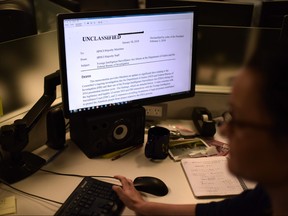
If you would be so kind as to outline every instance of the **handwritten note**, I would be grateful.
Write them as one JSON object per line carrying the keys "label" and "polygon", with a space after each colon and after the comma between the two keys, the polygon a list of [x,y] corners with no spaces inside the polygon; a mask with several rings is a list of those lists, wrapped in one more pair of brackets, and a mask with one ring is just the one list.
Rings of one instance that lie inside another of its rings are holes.
{"label": "handwritten note", "polygon": [[242,181],[241,183],[238,178],[230,173],[227,166],[227,158],[223,156],[216,156],[214,157],[190,158],[182,159],[181,164],[184,170],[193,192],[196,197],[205,197],[224,196],[235,195],[240,193],[244,190]]}

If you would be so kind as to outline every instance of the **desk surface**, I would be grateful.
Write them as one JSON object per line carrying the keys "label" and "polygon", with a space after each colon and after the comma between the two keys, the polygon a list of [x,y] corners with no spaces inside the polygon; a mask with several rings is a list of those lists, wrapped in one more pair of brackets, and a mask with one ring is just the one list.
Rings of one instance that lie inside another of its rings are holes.
{"label": "desk surface", "polygon": [[[133,179],[139,176],[151,176],[158,177],[166,183],[169,189],[168,195],[161,197],[152,196],[147,194],[147,199],[151,201],[167,203],[177,203],[181,204],[188,203],[193,203],[208,202],[212,199],[197,199],[194,197],[181,166],[179,162],[175,162],[171,159],[167,157],[165,160],[154,162],[146,158],[144,154],[144,147],[137,149],[121,158],[113,161],[110,159],[90,159],[85,156],[74,143],[68,140],[68,147],[54,160],[42,168],[45,169],[63,173],[79,174],[84,175],[91,175],[112,176],[120,174]],[[60,202],[64,202],[80,182],[82,178],[61,176],[47,173],[40,170],[32,176],[17,183],[13,184],[13,186],[24,191],[40,196]],[[17,208],[17,215],[52,215],[56,212],[60,205],[34,198],[28,196],[17,192],[3,185],[0,185],[0,199],[12,195],[16,196]],[[122,215],[129,215],[134,214],[126,207]],[[192,121],[183,121],[188,124]]]}

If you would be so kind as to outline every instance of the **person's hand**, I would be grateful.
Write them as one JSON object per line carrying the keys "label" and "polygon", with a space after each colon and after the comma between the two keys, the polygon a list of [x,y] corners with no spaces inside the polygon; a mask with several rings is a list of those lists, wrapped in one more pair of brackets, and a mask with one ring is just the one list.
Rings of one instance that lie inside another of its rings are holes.
{"label": "person's hand", "polygon": [[170,204],[151,202],[144,200],[140,192],[136,190],[133,184],[133,181],[122,176],[118,175],[114,177],[119,179],[123,187],[115,185],[112,188],[117,194],[124,204],[130,209],[135,212],[137,216],[150,215],[161,215],[165,216],[170,215],[195,215],[195,211],[196,205],[194,204]]}
{"label": "person's hand", "polygon": [[133,181],[122,176],[118,175],[114,177],[118,179],[119,179],[123,187],[115,185],[112,188],[117,194],[123,203],[130,209],[136,212],[137,213],[141,207],[142,206],[144,205],[146,201],[143,198],[139,191],[137,191],[133,184]]}

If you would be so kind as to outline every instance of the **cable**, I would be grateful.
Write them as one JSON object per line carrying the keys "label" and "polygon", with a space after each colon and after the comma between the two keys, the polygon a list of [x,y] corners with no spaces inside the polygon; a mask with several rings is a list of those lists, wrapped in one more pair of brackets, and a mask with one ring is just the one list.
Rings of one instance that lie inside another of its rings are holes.
{"label": "cable", "polygon": [[63,203],[53,200],[46,198],[33,194],[26,192],[22,190],[16,188],[5,182],[0,179],[0,182],[9,187],[12,188],[12,189],[24,194],[30,196],[40,199],[51,202],[62,205]]}
{"label": "cable", "polygon": [[65,129],[67,133],[70,129],[70,121],[68,121],[65,126]]}
{"label": "cable", "polygon": [[[4,181],[0,179],[0,182],[9,187],[12,188],[12,189],[29,196],[33,197],[47,201],[62,205],[63,203],[43,197],[33,194],[24,191],[16,188],[12,186]],[[41,171],[57,175],[63,176],[78,177],[82,178],[86,177],[99,178],[105,178],[116,179],[115,177],[109,176],[88,176],[76,174],[68,174],[56,172],[48,170],[42,169],[38,169]]]}
{"label": "cable", "polygon": [[115,178],[116,177],[110,176],[90,176],[75,174],[69,174],[61,173],[53,171],[42,169],[39,170],[41,171],[57,175],[65,176],[76,177],[84,178],[85,177],[100,178],[107,178],[114,179],[119,180]]}

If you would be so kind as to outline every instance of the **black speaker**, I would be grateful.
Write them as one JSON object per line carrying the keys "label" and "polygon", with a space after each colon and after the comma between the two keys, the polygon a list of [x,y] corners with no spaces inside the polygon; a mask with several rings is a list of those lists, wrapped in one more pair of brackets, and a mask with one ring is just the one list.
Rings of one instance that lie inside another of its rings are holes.
{"label": "black speaker", "polygon": [[144,143],[145,121],[145,109],[142,107],[138,107],[125,110],[119,110],[111,112],[101,113],[96,113],[92,115],[83,117],[77,116],[70,118],[70,133],[71,139],[84,153],[87,157],[92,158],[108,153],[125,148],[131,146],[140,145]]}

